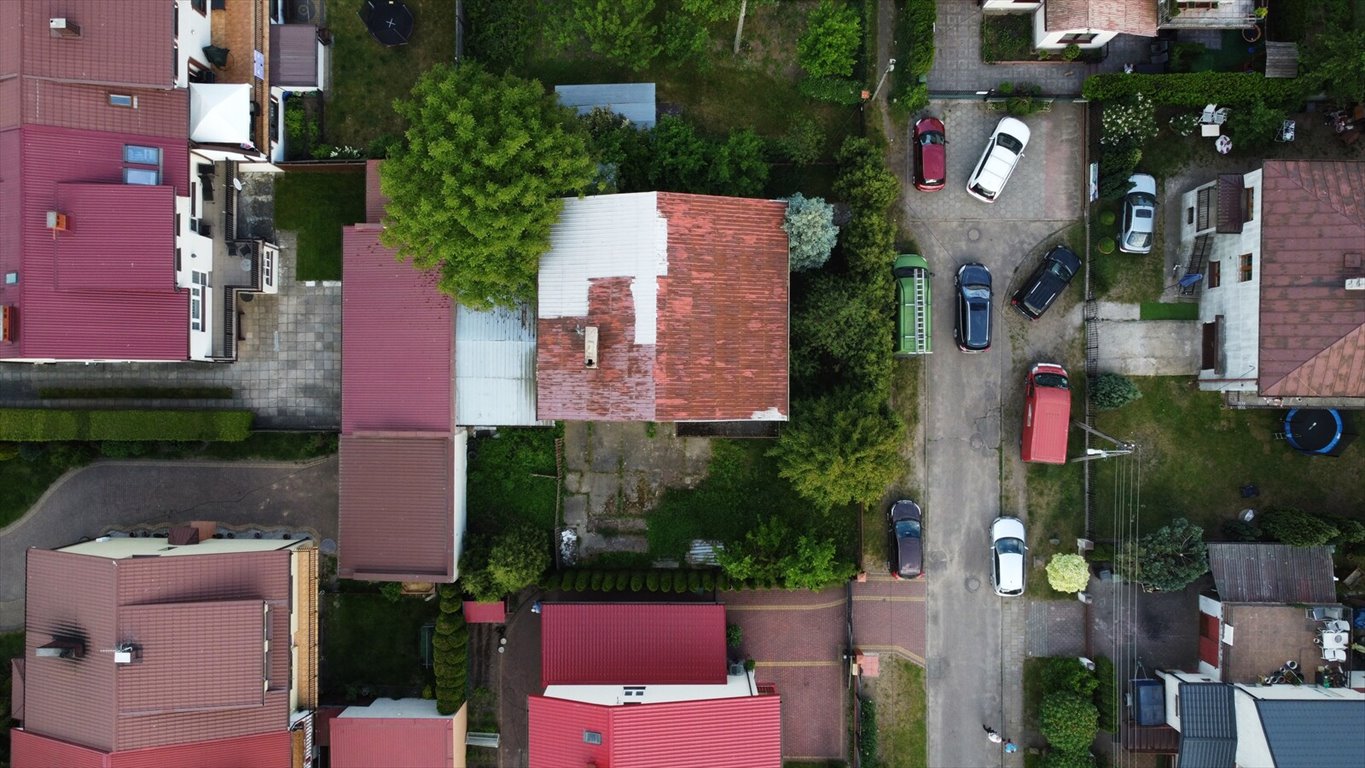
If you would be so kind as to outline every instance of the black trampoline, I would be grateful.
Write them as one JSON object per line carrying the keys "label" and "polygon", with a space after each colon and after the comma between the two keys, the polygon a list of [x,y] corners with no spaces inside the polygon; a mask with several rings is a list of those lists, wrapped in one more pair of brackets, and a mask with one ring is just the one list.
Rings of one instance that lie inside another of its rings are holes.
{"label": "black trampoline", "polygon": [[376,40],[387,47],[405,44],[409,41],[414,28],[414,19],[411,11],[402,0],[365,0],[358,14],[369,31]]}
{"label": "black trampoline", "polygon": [[1356,435],[1345,414],[1336,409],[1292,409],[1286,415],[1284,421],[1284,438],[1296,450],[1307,455],[1318,456],[1338,456]]}

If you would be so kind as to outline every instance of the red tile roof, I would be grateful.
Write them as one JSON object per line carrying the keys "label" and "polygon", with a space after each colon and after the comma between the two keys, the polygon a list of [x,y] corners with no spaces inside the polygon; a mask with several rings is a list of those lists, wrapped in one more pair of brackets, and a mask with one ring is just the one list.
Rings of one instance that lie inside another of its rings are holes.
{"label": "red tile roof", "polygon": [[1345,279],[1365,275],[1365,162],[1291,161],[1267,161],[1262,170],[1260,296],[1259,391],[1267,397],[1365,397],[1365,291],[1346,291]]}
{"label": "red tile roof", "polygon": [[[787,237],[783,229],[784,202],[657,192],[657,214],[667,221],[666,272],[658,277],[654,343],[636,343],[635,279],[634,275],[592,277],[584,263],[578,276],[589,284],[586,317],[542,317],[538,322],[537,376],[538,414],[542,419],[702,421],[785,419],[788,413],[788,318],[789,274]],[[637,222],[593,221],[580,225],[585,231],[560,237],[630,237]],[[598,327],[599,367],[585,370],[582,327]],[[619,212],[596,202],[598,216],[617,216]],[[554,249],[545,259],[580,258]]]}
{"label": "red tile roof", "polygon": [[[22,0],[21,30],[22,68],[25,76],[79,83],[109,85],[136,85],[168,89],[174,86],[174,0],[120,0],[116,5],[104,0]],[[49,25],[50,19],[62,17],[80,26],[80,36],[71,38],[51,36]],[[0,73],[5,72],[4,60],[0,58]],[[7,0],[6,5],[15,4],[15,0]]]}
{"label": "red tile roof", "polygon": [[461,743],[456,744],[456,719],[451,717],[359,717],[342,715],[330,722],[330,750],[331,768],[436,768],[453,766],[457,750],[462,758],[464,754],[463,734],[459,734]]}
{"label": "red tile roof", "polygon": [[[0,134],[0,167],[20,167],[19,174],[0,181],[0,272],[19,272],[18,285],[0,285],[0,303],[16,306],[20,320],[17,342],[0,342],[0,358],[143,360],[187,360],[189,292],[175,289],[174,238],[174,196],[187,194],[188,149],[184,140],[25,125]],[[164,187],[123,184],[123,150],[127,143],[160,148]],[[50,209],[68,214],[70,230],[53,236],[44,223]]]}
{"label": "red tile roof", "polygon": [[467,623],[486,623],[503,624],[506,619],[506,606],[504,601],[484,602],[478,602],[466,600],[463,604],[463,614]]}
{"label": "red tile roof", "polygon": [[1110,31],[1149,37],[1157,35],[1157,22],[1156,3],[1139,0],[1049,0],[1044,4],[1045,28],[1050,31],[1079,30]]}
{"label": "red tile roof", "polygon": [[48,738],[25,730],[11,730],[12,768],[166,768],[170,766],[192,766],[196,768],[278,768],[289,765],[292,758],[292,734],[286,729],[254,735],[109,753]]}
{"label": "red tile roof", "polygon": [[[264,734],[288,728],[290,671],[289,608],[292,595],[291,554],[288,550],[113,559],[67,552],[30,549],[27,554],[25,728],[33,733],[107,753]],[[72,633],[84,638],[85,654],[77,659],[36,657],[35,648]],[[108,652],[122,641],[135,643],[141,656],[134,664],[116,665]],[[263,667],[261,638],[267,622],[272,643]]]}
{"label": "red tile roof", "polygon": [[723,684],[726,678],[725,608],[719,604],[659,603],[641,604],[619,603],[547,603],[542,608],[542,685],[611,684],[637,685],[662,684]]}
{"label": "red tile roof", "polygon": [[338,574],[344,577],[394,581],[453,581],[456,573],[456,537],[461,533],[463,520],[456,520],[456,504],[463,505],[462,488],[456,489],[456,477],[463,477],[463,437],[434,433],[381,433],[343,434],[340,444],[340,505]]}
{"label": "red tile roof", "polygon": [[342,327],[342,434],[368,430],[449,432],[454,426],[454,308],[450,298],[438,290],[433,276],[395,259],[395,252],[379,243],[380,225],[360,224],[343,229],[343,248]]}
{"label": "red tile roof", "polygon": [[[781,764],[781,731],[780,698],[774,694],[750,697],[617,706],[606,706],[538,696],[529,696],[529,765],[533,768],[559,768],[594,765],[598,768],[657,768],[661,766],[705,766],[709,768],[779,768]],[[592,745],[584,741],[588,730],[600,736],[601,745]]]}

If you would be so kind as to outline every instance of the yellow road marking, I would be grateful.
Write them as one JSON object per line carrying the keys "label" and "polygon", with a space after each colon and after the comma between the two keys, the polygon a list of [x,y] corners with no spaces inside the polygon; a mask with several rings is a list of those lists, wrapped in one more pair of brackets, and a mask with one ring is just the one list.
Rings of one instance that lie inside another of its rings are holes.
{"label": "yellow road marking", "polygon": [[844,605],[844,599],[840,599],[817,604],[783,605],[766,604],[754,605],[726,605],[727,611],[776,611],[785,610],[798,611],[821,610]]}
{"label": "yellow road marking", "polygon": [[926,666],[927,662],[924,658],[898,645],[878,645],[858,644],[856,647],[861,650],[868,651],[887,652],[902,656],[915,663],[920,666]]}
{"label": "yellow road marking", "polygon": [[844,662],[840,661],[755,661],[755,667],[819,667],[842,666]]}
{"label": "yellow road marking", "polygon": [[852,599],[856,602],[864,601],[887,602],[924,602],[926,598],[922,595],[918,596],[887,596],[865,595],[855,595]]}

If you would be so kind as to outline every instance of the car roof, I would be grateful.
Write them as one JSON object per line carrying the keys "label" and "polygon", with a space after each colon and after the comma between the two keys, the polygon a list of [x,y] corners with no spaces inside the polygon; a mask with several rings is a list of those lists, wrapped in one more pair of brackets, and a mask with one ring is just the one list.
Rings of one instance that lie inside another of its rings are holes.
{"label": "car roof", "polygon": [[1077,255],[1068,247],[1062,244],[1058,244],[1048,251],[1045,258],[1062,262],[1068,265],[1073,273],[1078,272],[1081,266],[1081,261]]}
{"label": "car roof", "polygon": [[1004,538],[1017,538],[1021,540],[1025,540],[1025,528],[1023,522],[1016,517],[1004,516],[995,519],[992,524],[992,542]]}
{"label": "car roof", "polygon": [[1022,591],[1023,585],[1024,555],[1018,554],[1002,554],[997,556],[1000,562],[998,573],[998,591],[1016,593]]}

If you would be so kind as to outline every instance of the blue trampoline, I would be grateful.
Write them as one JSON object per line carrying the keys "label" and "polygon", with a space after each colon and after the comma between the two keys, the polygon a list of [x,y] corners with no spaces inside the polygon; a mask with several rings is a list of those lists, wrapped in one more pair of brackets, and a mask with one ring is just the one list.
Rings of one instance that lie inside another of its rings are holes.
{"label": "blue trampoline", "polygon": [[1298,452],[1311,456],[1337,456],[1356,436],[1346,415],[1336,409],[1292,409],[1286,414],[1283,427],[1285,440]]}

